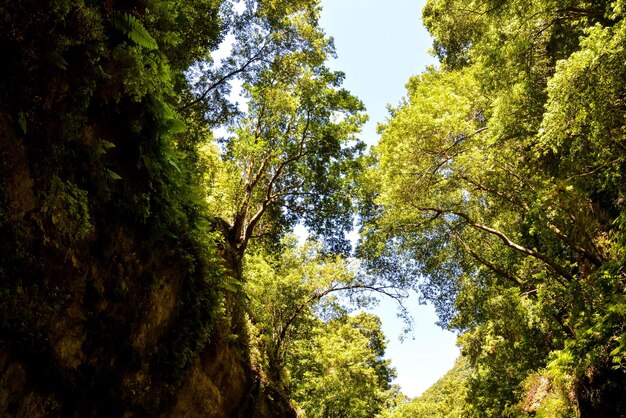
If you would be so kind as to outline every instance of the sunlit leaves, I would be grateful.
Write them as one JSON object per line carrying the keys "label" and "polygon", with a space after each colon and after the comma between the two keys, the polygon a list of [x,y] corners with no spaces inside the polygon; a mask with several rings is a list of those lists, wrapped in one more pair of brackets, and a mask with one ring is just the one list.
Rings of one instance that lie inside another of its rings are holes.
{"label": "sunlit leaves", "polygon": [[284,241],[282,254],[268,254],[261,251],[247,257],[245,261],[246,293],[250,296],[249,308],[259,352],[259,365],[270,380],[279,385],[295,400],[308,417],[369,417],[379,410],[385,398],[393,372],[384,356],[385,339],[380,329],[380,319],[365,313],[350,317],[337,296],[360,290],[361,285],[355,273],[355,265],[337,256],[323,255],[320,245],[309,242],[299,247],[293,237]]}
{"label": "sunlit leaves", "polygon": [[624,45],[626,38],[626,26],[623,21],[610,28],[596,26],[588,29],[587,36],[581,43],[581,50],[573,54],[569,58],[558,63],[556,72],[548,85],[549,100],[543,120],[541,133],[537,151],[545,154],[549,153],[559,158],[558,166],[562,173],[578,183],[584,184],[587,179],[616,182],[617,178],[611,176],[619,176],[617,168],[626,154],[625,144],[626,140],[623,123],[626,110],[623,93],[625,85],[626,74],[623,63],[626,56]]}
{"label": "sunlit leaves", "polygon": [[[624,380],[610,373],[610,356],[602,348],[622,335],[621,315],[612,310],[624,288],[621,222],[624,210],[623,170],[625,157],[624,130],[624,28],[621,3],[548,0],[539,2],[430,0],[424,11],[425,22],[435,38],[435,51],[443,66],[413,78],[407,85],[408,98],[392,111],[375,152],[377,163],[363,177],[368,201],[363,210],[365,240],[360,249],[374,270],[392,259],[405,267],[413,263],[422,296],[434,302],[443,324],[464,332],[460,340],[477,370],[468,399],[481,416],[514,414],[516,409],[507,407],[520,400],[525,374],[547,365],[550,351],[576,352],[567,374],[594,389],[594,408],[618,407],[611,388]],[[580,377],[596,367],[594,383]],[[389,248],[399,249],[394,258],[389,255]],[[590,395],[577,388],[582,398]]]}
{"label": "sunlit leaves", "polygon": [[307,417],[315,418],[332,417],[373,417],[380,411],[387,394],[390,379],[395,375],[389,365],[389,361],[382,359],[385,345],[384,338],[380,330],[380,320],[370,314],[362,313],[352,317],[346,316],[331,320],[317,328],[312,339],[307,342],[302,342],[294,351],[291,368],[294,381],[294,398]]}

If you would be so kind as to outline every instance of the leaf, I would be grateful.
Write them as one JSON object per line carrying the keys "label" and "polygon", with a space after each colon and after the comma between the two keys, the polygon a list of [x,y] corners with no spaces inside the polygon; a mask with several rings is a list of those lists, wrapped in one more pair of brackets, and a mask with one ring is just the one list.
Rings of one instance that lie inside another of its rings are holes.
{"label": "leaf", "polygon": [[182,172],[179,167],[173,160],[168,158],[168,163],[174,167],[179,173],[183,173]]}
{"label": "leaf", "polygon": [[222,289],[233,293],[238,293],[239,291],[242,287],[242,283],[239,281],[229,276],[224,276],[223,280],[222,281],[219,285]]}
{"label": "leaf", "polygon": [[118,30],[124,33],[127,37],[138,45],[150,50],[153,50],[158,48],[157,42],[155,40],[144,27],[140,20],[131,14],[119,11],[113,11],[110,20],[112,25]]}
{"label": "leaf", "polygon": [[25,112],[19,112],[18,117],[18,122],[24,134],[28,133],[27,132],[27,125],[26,116]]}
{"label": "leaf", "polygon": [[100,155],[104,154],[110,149],[116,147],[116,145],[109,141],[105,140],[100,140],[98,144],[97,153]]}
{"label": "leaf", "polygon": [[106,170],[106,174],[109,179],[114,180],[121,180],[122,178],[120,175],[111,170],[107,169]]}

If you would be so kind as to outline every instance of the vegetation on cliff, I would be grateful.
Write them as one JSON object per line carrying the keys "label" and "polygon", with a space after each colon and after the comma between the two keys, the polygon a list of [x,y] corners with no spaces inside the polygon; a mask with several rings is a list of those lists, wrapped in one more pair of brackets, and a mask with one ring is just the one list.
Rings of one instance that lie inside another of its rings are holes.
{"label": "vegetation on cliff", "polygon": [[[0,211],[0,360],[2,372],[1,413],[22,416],[80,415],[115,416],[125,415],[222,416],[244,415],[287,416],[296,414],[277,383],[266,379],[251,361],[247,296],[243,293],[243,259],[250,244],[280,252],[282,235],[297,222],[304,222],[327,245],[327,252],[347,251],[342,232],[352,226],[351,172],[359,167],[356,157],[363,147],[353,138],[364,118],[360,102],[340,87],[342,76],[323,67],[333,47],[317,24],[318,2],[247,2],[245,6],[215,0],[129,1],[56,0],[47,2],[4,2],[0,7],[0,43],[2,50],[0,105],[1,206]],[[243,113],[227,99],[232,79],[242,79],[249,109]],[[227,34],[236,38],[231,55],[219,64],[210,58]],[[231,135],[217,144],[210,131],[219,125],[229,125]]]}

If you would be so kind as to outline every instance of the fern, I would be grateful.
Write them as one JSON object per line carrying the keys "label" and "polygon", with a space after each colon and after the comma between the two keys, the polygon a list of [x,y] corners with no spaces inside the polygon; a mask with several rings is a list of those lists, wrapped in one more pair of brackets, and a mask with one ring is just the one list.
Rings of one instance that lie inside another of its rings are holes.
{"label": "fern", "polygon": [[19,112],[18,117],[19,117],[18,122],[24,134],[28,133],[27,126],[27,118],[25,112]]}
{"label": "fern", "polygon": [[110,16],[110,20],[113,27],[122,32],[131,40],[140,46],[150,50],[157,49],[158,45],[154,38],[149,33],[138,18],[128,13],[120,11],[113,11]]}
{"label": "fern", "polygon": [[222,278],[222,281],[217,286],[223,290],[234,293],[239,293],[242,287],[242,283],[238,280],[233,277],[226,275]]}
{"label": "fern", "polygon": [[118,180],[122,180],[122,178],[120,175],[113,171],[108,169],[105,169],[106,177],[111,180],[117,181]]}

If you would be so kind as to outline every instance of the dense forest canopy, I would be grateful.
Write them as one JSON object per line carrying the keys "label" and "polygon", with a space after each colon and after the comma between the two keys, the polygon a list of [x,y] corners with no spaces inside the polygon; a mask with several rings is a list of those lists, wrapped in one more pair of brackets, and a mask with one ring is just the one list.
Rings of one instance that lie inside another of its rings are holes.
{"label": "dense forest canopy", "polygon": [[[626,303],[624,179],[626,164],[626,30],[624,1],[543,0],[428,0],[423,15],[439,65],[409,79],[406,97],[380,126],[381,140],[369,153],[357,137],[367,118],[362,102],[342,87],[344,75],[327,67],[335,52],[332,40],[319,25],[319,0],[106,0],[8,1],[0,5],[0,211],[0,416],[257,416],[261,417],[554,416],[626,416]],[[463,355],[453,370],[419,399],[408,401],[392,383],[395,372],[385,357],[385,341],[379,318],[362,311],[377,295],[401,301],[411,288],[436,307],[440,325],[458,333]],[[345,235],[358,219],[362,236],[354,254]],[[222,61],[213,58],[225,39],[233,39],[232,49]],[[299,223],[308,229],[309,239],[302,245],[291,233]],[[231,89],[241,83],[242,107],[232,101]],[[223,138],[213,137],[217,127],[226,128]]]}
{"label": "dense forest canopy", "polygon": [[411,267],[423,298],[435,304],[442,325],[460,332],[459,343],[471,366],[464,416],[516,416],[528,413],[546,416],[623,416],[626,412],[623,401],[625,345],[624,199],[625,139],[624,6],[623,2],[547,1],[484,1],[430,0],[423,9],[424,22],[434,38],[434,52],[441,64],[408,80],[406,101],[393,109],[374,152],[376,163],[364,177],[363,186],[369,189],[373,204],[363,210],[365,240],[361,248],[362,256],[371,258],[373,267],[391,260]]}

